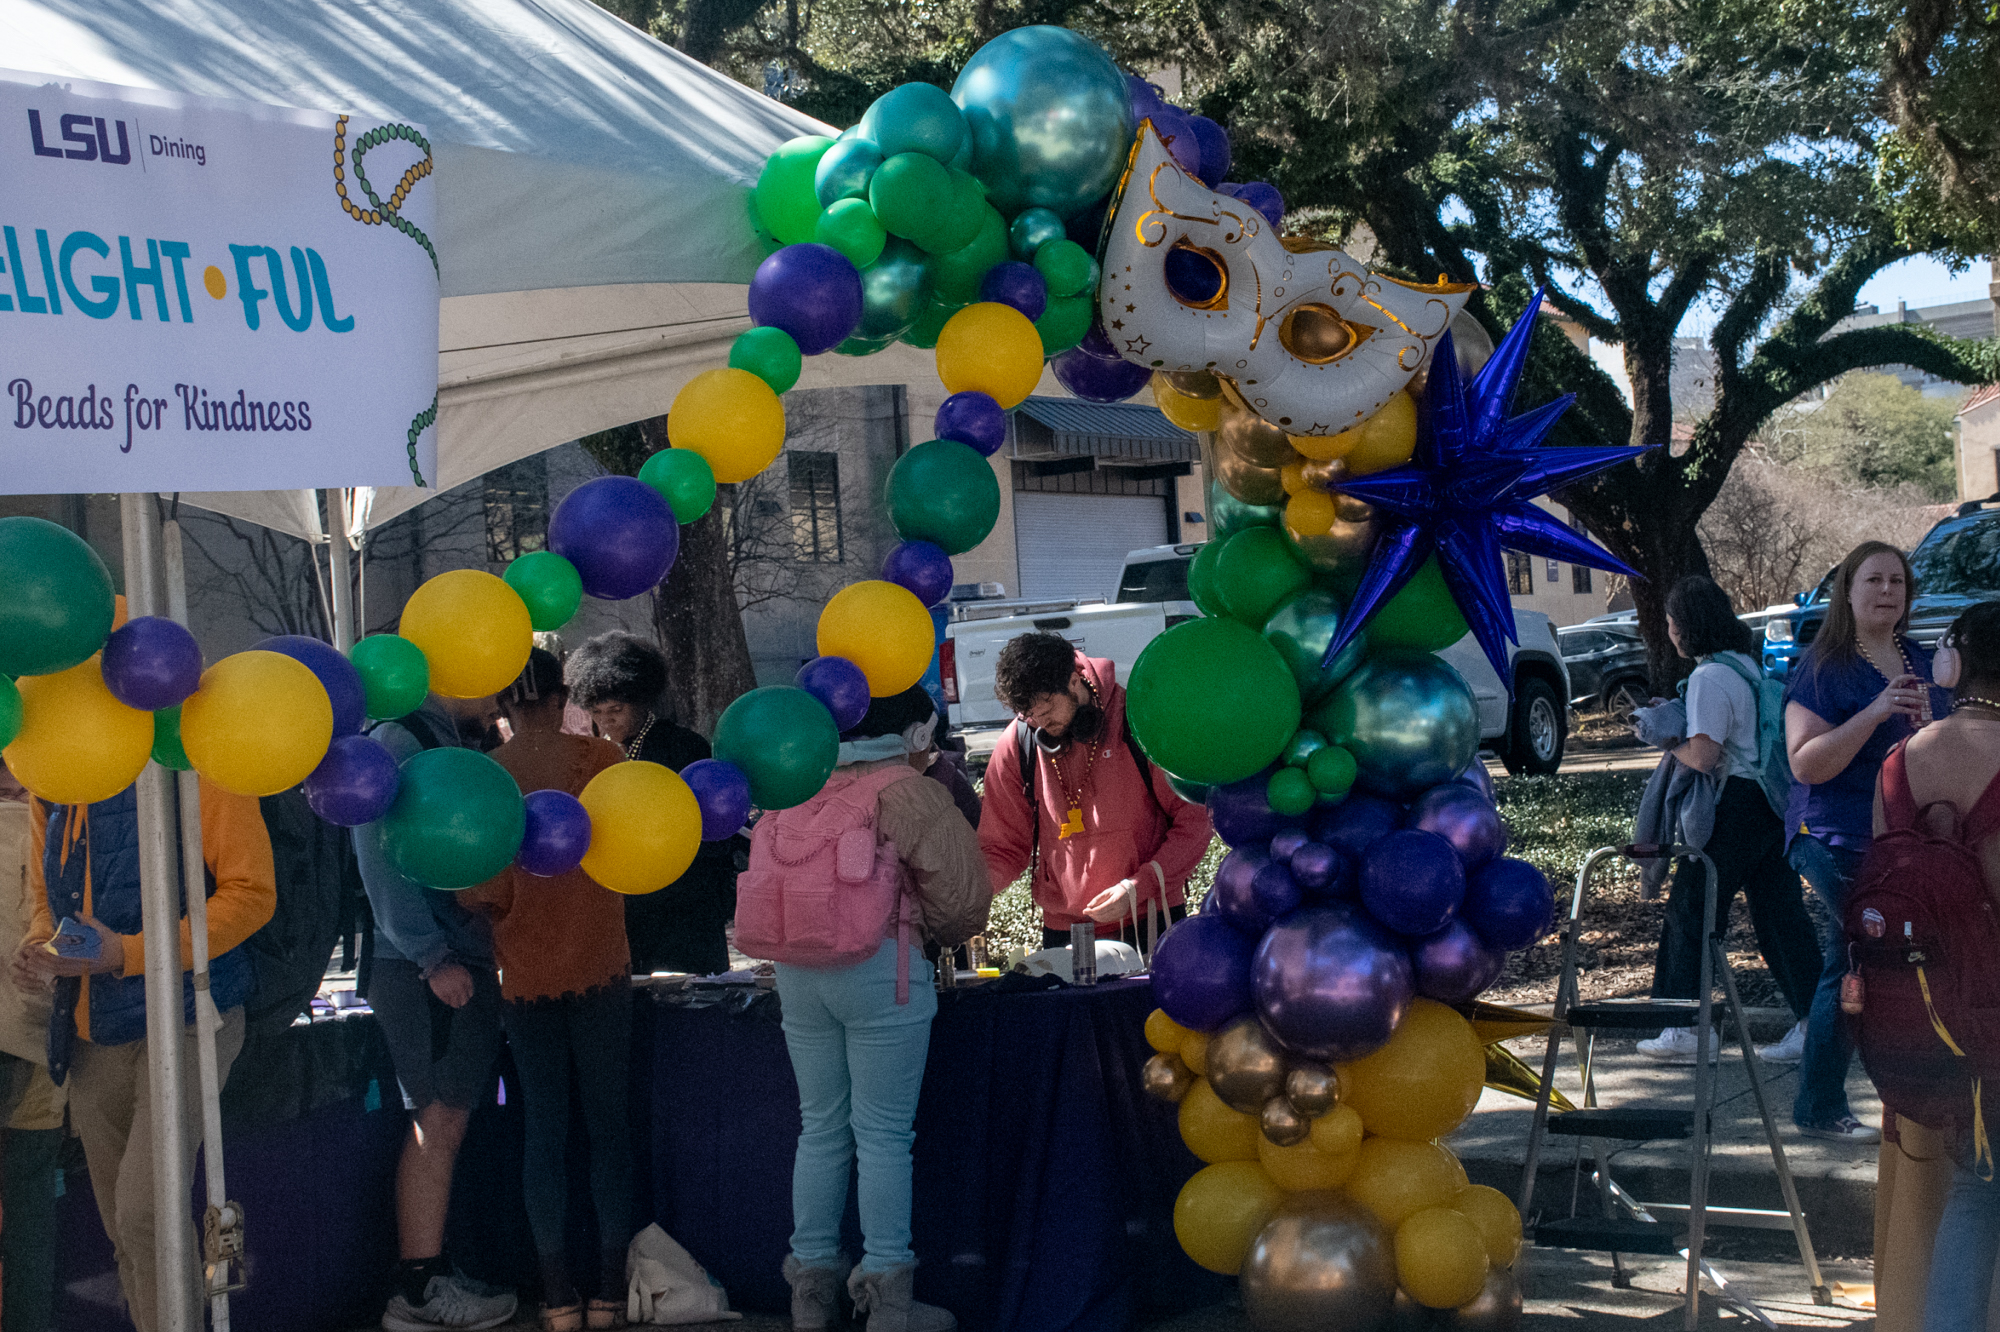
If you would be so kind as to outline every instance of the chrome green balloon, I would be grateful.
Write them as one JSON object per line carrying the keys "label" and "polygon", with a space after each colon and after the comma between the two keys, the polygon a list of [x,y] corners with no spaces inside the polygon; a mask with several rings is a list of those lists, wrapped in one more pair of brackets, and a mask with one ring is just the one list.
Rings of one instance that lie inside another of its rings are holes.
{"label": "chrome green balloon", "polygon": [[1322,734],[1308,728],[1303,728],[1295,733],[1279,760],[1288,767],[1306,768],[1314,754],[1327,748],[1329,743]]}
{"label": "chrome green balloon", "polygon": [[1282,525],[1283,509],[1277,506],[1253,506],[1238,500],[1227,492],[1219,482],[1212,482],[1209,487],[1209,526],[1214,539],[1222,539],[1253,527],[1277,527]]}
{"label": "chrome green balloon", "polygon": [[1358,785],[1369,793],[1405,800],[1464,771],[1476,755],[1479,741],[1479,716],[1470,688],[1451,666],[1426,652],[1392,651],[1375,656],[1356,669],[1309,717],[1310,724],[1355,757]]}
{"label": "chrome green balloon", "polygon": [[859,127],[861,135],[878,143],[885,158],[906,152],[919,152],[949,165],[961,150],[967,132],[963,116],[949,95],[934,85],[914,82],[901,85],[875,99],[864,114]]}
{"label": "chrome green balloon", "polygon": [[822,207],[829,207],[841,199],[866,200],[869,185],[875,171],[882,163],[885,153],[869,139],[844,135],[820,157],[815,170],[815,192]]}
{"label": "chrome green balloon", "polygon": [[1017,28],[991,40],[970,58],[951,92],[971,131],[974,171],[987,185],[994,204],[1009,217],[1031,206],[1047,207],[1066,219],[1082,212],[1112,189],[1129,156],[1135,129],[1126,81],[1107,53],[1084,36],[1064,28],[1040,25]]}
{"label": "chrome green balloon", "polygon": [[853,336],[854,340],[887,342],[901,335],[922,315],[932,299],[933,285],[927,258],[921,250],[906,240],[891,238],[885,246],[878,260],[860,273],[863,290],[863,317]]}
{"label": "chrome green balloon", "polygon": [[1067,238],[1063,220],[1048,208],[1029,208],[1015,217],[1009,227],[1010,248],[1014,257],[1025,262],[1032,262],[1038,250],[1047,243]]}
{"label": "chrome green balloon", "polygon": [[1321,665],[1342,620],[1342,604],[1331,592],[1318,588],[1309,588],[1282,602],[1264,623],[1263,632],[1292,671],[1308,708],[1327,696],[1366,656],[1366,631],[1361,634],[1341,652],[1330,668]]}

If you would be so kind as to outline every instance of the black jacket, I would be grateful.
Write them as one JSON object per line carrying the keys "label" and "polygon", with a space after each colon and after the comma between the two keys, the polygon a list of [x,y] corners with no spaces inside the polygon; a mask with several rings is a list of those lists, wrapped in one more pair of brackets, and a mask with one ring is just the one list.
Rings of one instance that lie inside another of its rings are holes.
{"label": "black jacket", "polygon": [[[681,878],[654,893],[626,898],[626,923],[634,973],[677,971],[704,975],[728,970],[729,960],[724,930],[734,914],[739,837],[703,844],[693,864]],[[700,734],[662,718],[655,721],[635,757],[679,771],[694,762],[712,757],[710,745]]]}

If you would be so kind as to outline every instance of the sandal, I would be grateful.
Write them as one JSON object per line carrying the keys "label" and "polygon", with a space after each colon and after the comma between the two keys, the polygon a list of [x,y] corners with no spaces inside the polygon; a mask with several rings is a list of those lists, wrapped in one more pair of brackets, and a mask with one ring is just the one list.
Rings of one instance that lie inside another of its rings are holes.
{"label": "sandal", "polygon": [[555,1307],[544,1306],[539,1312],[538,1319],[541,1332],[584,1332],[586,1318],[583,1304]]}
{"label": "sandal", "polygon": [[589,1301],[586,1319],[587,1327],[594,1332],[603,1332],[608,1329],[617,1329],[626,1327],[626,1303],[594,1298]]}

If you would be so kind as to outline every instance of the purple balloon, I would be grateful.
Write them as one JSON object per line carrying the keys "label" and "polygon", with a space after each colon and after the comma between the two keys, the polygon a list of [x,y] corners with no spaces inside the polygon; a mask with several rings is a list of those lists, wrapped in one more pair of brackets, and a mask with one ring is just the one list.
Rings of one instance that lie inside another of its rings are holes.
{"label": "purple balloon", "polygon": [[1424,937],[1443,927],[1456,913],[1467,892],[1465,874],[1457,854],[1448,841],[1434,833],[1418,830],[1403,830],[1386,835],[1374,843],[1363,862],[1360,881],[1362,902],[1377,921],[1403,935]]}
{"label": "purple balloon", "polygon": [[1125,77],[1135,125],[1140,121],[1152,116],[1167,104],[1149,82],[1137,75],[1128,73]]}
{"label": "purple balloon", "polygon": [[1007,425],[1006,413],[992,397],[980,391],[964,391],[947,396],[936,415],[933,426],[937,437],[966,444],[985,456],[993,455],[1005,441]]}
{"label": "purple balloon", "polygon": [[255,645],[255,650],[271,651],[295,658],[311,670],[326,690],[333,712],[333,736],[359,735],[366,721],[365,691],[358,671],[345,655],[321,640],[301,635],[270,637]]}
{"label": "purple balloon", "polygon": [[980,301],[1006,305],[1017,310],[1031,320],[1039,319],[1046,309],[1048,300],[1047,282],[1042,273],[1031,264],[1008,259],[992,266],[983,277],[979,293]]}
{"label": "purple balloon", "polygon": [[1403,819],[1401,807],[1387,800],[1357,792],[1333,807],[1316,811],[1312,817],[1311,832],[1313,839],[1335,848],[1356,861],[1363,859],[1368,849],[1376,840],[1397,828]]}
{"label": "purple balloon", "polygon": [[181,703],[198,688],[203,660],[196,640],[185,627],[170,619],[149,616],[133,618],[109,635],[102,652],[101,669],[104,682],[113,696],[130,708],[152,712]]}
{"label": "purple balloon", "polygon": [[1287,1048],[1307,1058],[1339,1062],[1361,1058],[1385,1044],[1406,1012],[1413,994],[1413,968],[1406,950],[1391,934],[1347,906],[1303,907],[1270,929],[1256,949],[1251,970],[1256,1005],[1266,1029]]}
{"label": "purple balloon", "polygon": [[1177,922],[1159,941],[1152,963],[1154,1001],[1175,1021],[1193,1030],[1214,1031],[1253,1006],[1251,975],[1254,941],[1231,926],[1221,915],[1203,913]]}
{"label": "purple balloon", "polygon": [[303,783],[303,792],[310,807],[320,818],[337,827],[356,827],[381,818],[393,803],[399,789],[399,768],[391,751],[369,736],[346,735],[333,739],[325,757]]}
{"label": "purple balloon", "polygon": [[736,834],[748,820],[752,803],[748,777],[735,765],[724,760],[704,759],[688,765],[679,773],[695,795],[701,810],[703,823],[702,841],[720,841]]}
{"label": "purple balloon", "polygon": [[1187,113],[1172,105],[1163,105],[1151,118],[1156,132],[1175,161],[1189,174],[1199,179],[1203,177],[1201,152]]}
{"label": "purple balloon", "polygon": [[1356,883],[1353,863],[1345,854],[1323,843],[1309,841],[1300,846],[1290,857],[1291,874],[1309,898],[1336,898],[1350,895]]}
{"label": "purple balloon", "polygon": [[882,578],[903,587],[913,593],[927,607],[940,603],[950,595],[954,574],[949,555],[941,548],[928,540],[902,541],[891,550],[882,567]]}
{"label": "purple balloon", "polygon": [[1258,181],[1237,186],[1233,192],[1235,197],[1256,209],[1273,228],[1279,228],[1285,213],[1285,205],[1281,194],[1276,188],[1265,182]]}
{"label": "purple balloon", "polygon": [[1254,939],[1269,926],[1273,917],[1258,905],[1255,890],[1255,881],[1260,872],[1272,861],[1263,847],[1246,847],[1231,851],[1219,865],[1210,895],[1222,917]]}
{"label": "purple balloon", "polygon": [[1074,349],[1097,359],[1109,361],[1119,361],[1123,359],[1111,342],[1100,321],[1094,317],[1091,324],[1084,337]]}
{"label": "purple balloon", "polygon": [[756,270],[748,290],[748,309],[754,324],[776,327],[791,335],[804,355],[817,355],[831,350],[855,332],[863,314],[863,289],[860,275],[848,258],[831,247],[816,243],[786,245],[765,258]]}
{"label": "purple balloon", "polygon": [[1506,833],[1500,817],[1490,801],[1471,788],[1453,782],[1440,785],[1424,792],[1412,805],[1404,826],[1438,834],[1450,842],[1459,855],[1467,873],[1474,872],[1505,850]]}
{"label": "purple balloon", "polygon": [[666,499],[650,486],[627,476],[604,476],[584,483],[564,497],[548,521],[548,548],[572,562],[588,595],[605,600],[624,600],[652,590],[666,577],[678,553],[679,526]]}
{"label": "purple balloon", "polygon": [[556,877],[577,868],[589,847],[592,829],[589,814],[577,798],[562,790],[542,789],[524,795],[525,831],[515,862],[525,872],[540,877]]}
{"label": "purple balloon", "polygon": [[1104,360],[1078,346],[1063,352],[1051,359],[1050,365],[1058,381],[1076,397],[1088,401],[1107,403],[1126,400],[1150,383],[1152,373],[1149,369],[1121,360]]}
{"label": "purple balloon", "polygon": [[1272,769],[1267,770],[1243,781],[1215,787],[1210,791],[1207,802],[1215,832],[1228,846],[1237,847],[1265,843],[1285,828],[1301,826],[1298,819],[1279,814],[1271,809],[1266,796],[1266,789]]}
{"label": "purple balloon", "polygon": [[1488,945],[1478,934],[1461,920],[1453,920],[1440,930],[1411,946],[1417,994],[1449,1005],[1469,1002],[1497,979],[1505,965],[1505,953]]}
{"label": "purple balloon", "polygon": [[861,669],[850,660],[835,656],[821,656],[805,663],[796,675],[796,684],[820,702],[832,714],[837,730],[843,732],[857,725],[865,715],[870,704],[869,686]]}
{"label": "purple balloon", "polygon": [[1269,853],[1274,859],[1288,862],[1300,847],[1306,844],[1309,838],[1306,832],[1299,828],[1287,828],[1274,835],[1270,840]]}
{"label": "purple balloon", "polygon": [[1189,117],[1192,131],[1200,147],[1204,180],[1212,184],[1221,181],[1228,173],[1231,162],[1231,147],[1227,131],[1217,122],[1205,116],[1195,115]]}
{"label": "purple balloon", "polygon": [[1475,758],[1474,762],[1453,781],[1459,784],[1464,785],[1481,792],[1489,802],[1497,804],[1497,787],[1483,760]]}
{"label": "purple balloon", "polygon": [[1554,914],[1554,893],[1544,874],[1531,863],[1503,856],[1470,877],[1461,914],[1491,947],[1504,952],[1528,947],[1547,932]]}
{"label": "purple balloon", "polygon": [[1267,921],[1280,919],[1299,907],[1302,899],[1301,889],[1292,876],[1286,863],[1277,859],[1270,859],[1258,869],[1252,879],[1251,896],[1258,910]]}

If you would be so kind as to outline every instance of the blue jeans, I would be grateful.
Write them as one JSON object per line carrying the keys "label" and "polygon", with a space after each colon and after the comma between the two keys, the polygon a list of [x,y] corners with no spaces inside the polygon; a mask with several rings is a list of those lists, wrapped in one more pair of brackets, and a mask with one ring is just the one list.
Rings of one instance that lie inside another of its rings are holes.
{"label": "blue jeans", "polygon": [[1839,1005],[1840,982],[1848,964],[1842,926],[1849,891],[1862,859],[1863,852],[1830,844],[1808,834],[1794,837],[1787,858],[1828,907],[1832,921],[1823,933],[1824,964],[1812,1000],[1793,1118],[1799,1126],[1826,1126],[1852,1115],[1844,1085],[1854,1051]]}
{"label": "blue jeans", "polygon": [[1984,1332],[1996,1258],[2000,1253],[2000,1184],[1982,1181],[1972,1172],[1959,1165],[1953,1170],[1953,1181],[1938,1228],[1926,1296],[1924,1332]]}
{"label": "blue jeans", "polygon": [[775,968],[785,1036],[800,1093],[802,1126],[794,1167],[792,1254],[802,1266],[832,1266],[841,1260],[840,1235],[851,1165],[858,1155],[858,1205],[864,1241],[863,1271],[878,1272],[913,1262],[911,1227],[913,1126],[937,1004],[933,968],[917,948],[910,949],[908,1004],[895,1003],[897,941],[887,938],[872,959],[845,969],[813,970],[780,964]]}

